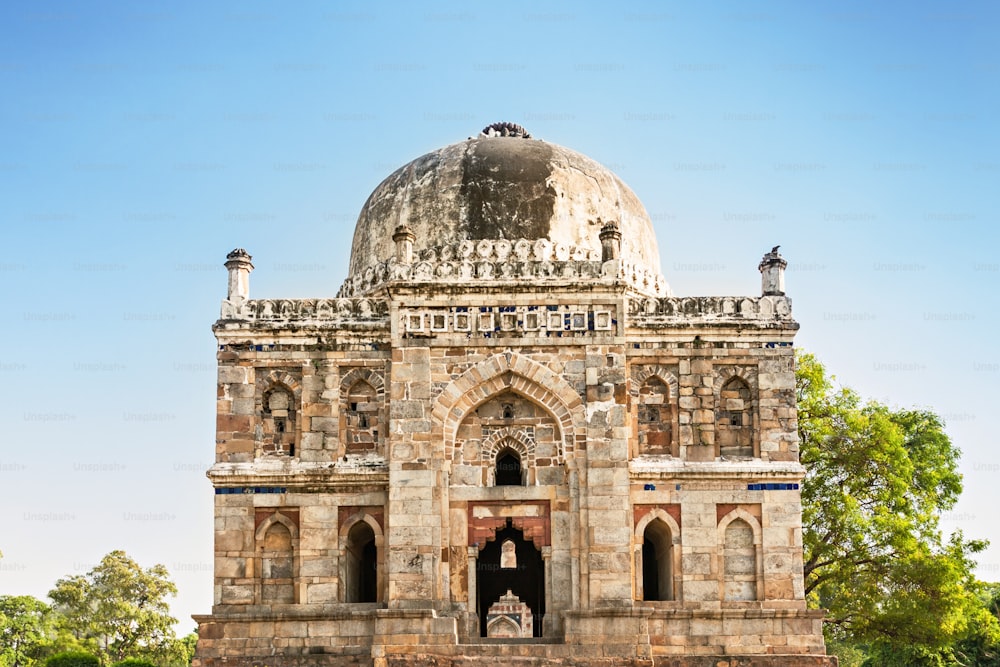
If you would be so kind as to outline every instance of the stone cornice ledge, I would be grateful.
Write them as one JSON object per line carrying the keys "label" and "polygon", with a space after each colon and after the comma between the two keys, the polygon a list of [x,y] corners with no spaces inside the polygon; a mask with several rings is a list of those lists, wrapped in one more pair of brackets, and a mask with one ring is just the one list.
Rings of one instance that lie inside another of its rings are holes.
{"label": "stone cornice ledge", "polygon": [[792,479],[801,480],[805,475],[805,469],[799,462],[771,462],[759,460],[697,462],[685,461],[677,459],[661,459],[650,457],[640,457],[629,461],[629,474],[650,478],[655,477],[665,479],[680,477],[687,479],[731,479],[735,477],[739,479],[770,478]]}
{"label": "stone cornice ledge", "polygon": [[291,486],[333,486],[378,484],[388,482],[388,470],[385,463],[369,460],[357,462],[318,463],[293,461],[274,462],[263,460],[259,460],[253,463],[216,463],[205,473],[215,486],[261,486],[268,485]]}

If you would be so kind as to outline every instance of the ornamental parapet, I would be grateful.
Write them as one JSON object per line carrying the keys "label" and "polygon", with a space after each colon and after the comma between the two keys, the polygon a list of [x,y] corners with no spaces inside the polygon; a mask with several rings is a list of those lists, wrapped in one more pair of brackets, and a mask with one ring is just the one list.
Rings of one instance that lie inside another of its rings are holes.
{"label": "ornamental parapet", "polygon": [[389,303],[384,299],[364,298],[337,298],[335,299],[264,299],[250,300],[239,303],[223,301],[221,316],[222,321],[233,320],[277,324],[295,323],[302,324],[317,322],[347,326],[352,324],[374,326],[388,326]]}
{"label": "ornamental parapet", "polygon": [[394,281],[433,282],[456,284],[473,284],[496,281],[525,281],[536,282],[575,280],[621,281],[640,294],[652,297],[669,295],[669,288],[664,278],[639,265],[620,259],[602,260],[601,250],[540,239],[535,240],[521,239],[513,241],[501,239],[493,240],[466,241],[422,250],[411,263],[403,263],[395,256],[347,277],[338,294],[340,298],[362,296]]}
{"label": "ornamental parapet", "polygon": [[753,322],[757,326],[772,324],[783,326],[797,326],[793,319],[791,299],[783,296],[740,297],[722,296],[697,297],[629,298],[628,303],[629,325],[637,327],[653,327],[697,323],[701,324]]}

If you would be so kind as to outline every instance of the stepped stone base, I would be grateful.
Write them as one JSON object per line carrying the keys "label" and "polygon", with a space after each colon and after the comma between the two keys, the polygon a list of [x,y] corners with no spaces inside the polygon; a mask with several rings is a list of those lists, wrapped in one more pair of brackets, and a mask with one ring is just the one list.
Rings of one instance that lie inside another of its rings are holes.
{"label": "stepped stone base", "polygon": [[[491,665],[518,667],[837,667],[837,658],[823,655],[820,611],[667,612],[644,609],[591,611],[566,614],[566,636],[539,638],[458,638],[456,617],[439,616],[432,610],[373,609],[361,612],[334,614],[246,614],[236,618],[196,617],[200,624],[199,643],[193,667],[475,667]],[[739,636],[714,634],[760,623],[769,622],[777,630],[766,644],[739,644]]]}
{"label": "stepped stone base", "polygon": [[327,654],[234,658],[223,660],[201,660],[202,667],[480,667],[491,665],[510,667],[837,667],[837,658],[832,656],[800,655],[718,656],[666,656],[649,659],[614,657],[588,657],[575,650],[540,650],[536,644],[528,656],[521,652],[513,655],[497,652],[494,645],[488,653],[465,646],[461,654],[450,655],[439,652],[429,653],[388,653],[375,659],[365,647],[344,647],[344,651],[336,655]]}

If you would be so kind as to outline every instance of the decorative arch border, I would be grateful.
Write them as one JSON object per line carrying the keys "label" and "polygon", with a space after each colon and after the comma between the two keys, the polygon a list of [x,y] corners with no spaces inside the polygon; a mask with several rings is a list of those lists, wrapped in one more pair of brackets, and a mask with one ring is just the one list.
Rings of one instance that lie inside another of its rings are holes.
{"label": "decorative arch border", "polygon": [[633,543],[633,596],[635,600],[643,600],[644,596],[643,579],[643,546],[645,538],[645,531],[650,524],[657,520],[662,521],[667,527],[670,532],[671,540],[671,571],[672,578],[671,587],[673,598],[669,603],[680,602],[682,598],[682,577],[681,528],[676,519],[661,507],[655,507],[649,511],[636,522]]}
{"label": "decorative arch border", "polygon": [[499,615],[487,622],[487,636],[496,636],[490,634],[491,630],[497,626],[507,626],[513,628],[516,632],[515,637],[522,637],[522,628],[515,623],[508,615]]}
{"label": "decorative arch border", "polygon": [[[258,410],[263,408],[263,395],[277,387],[283,387],[292,393],[297,407],[301,406],[302,387],[300,379],[288,369],[271,369],[256,377],[256,385],[255,398]],[[260,372],[266,369],[256,369]]]}
{"label": "decorative arch border", "polygon": [[356,524],[361,523],[367,523],[371,528],[375,538],[376,546],[380,547],[384,545],[384,531],[379,521],[366,510],[361,510],[350,515],[343,520],[339,528],[338,535],[342,548],[346,546],[349,534]]}
{"label": "decorative arch border", "polygon": [[378,395],[383,396],[384,392],[385,382],[383,373],[376,369],[354,367],[341,376],[340,385],[340,392],[342,396],[348,392],[351,387],[359,381],[364,381],[373,387]]}
{"label": "decorative arch border", "polygon": [[487,636],[492,636],[489,631],[496,626],[505,626],[512,627],[515,631],[515,636],[520,637],[522,630],[508,615],[498,615],[487,623]]}
{"label": "decorative arch border", "polygon": [[670,455],[678,458],[680,454],[679,391],[679,383],[676,374],[666,366],[661,364],[637,364],[632,367],[632,372],[629,379],[629,391],[631,402],[629,411],[633,426],[633,436],[629,446],[633,457],[639,456],[645,453],[639,450],[638,423],[639,397],[642,386],[651,378],[655,377],[664,383],[668,389],[668,399],[672,406]]}
{"label": "decorative arch border", "polygon": [[734,377],[738,377],[746,383],[751,392],[752,399],[756,404],[758,393],[758,371],[755,366],[743,365],[715,365],[717,370],[713,385],[713,391],[717,406],[719,402],[722,387],[730,380]]}
{"label": "decorative arch border", "polygon": [[386,598],[386,588],[387,584],[386,567],[385,538],[383,527],[377,518],[364,508],[341,518],[338,534],[339,557],[338,564],[339,595],[341,601],[345,601],[347,597],[347,579],[349,575],[346,555],[348,546],[350,531],[359,523],[367,524],[373,531],[376,550],[376,601],[382,603]]}
{"label": "decorative arch border", "polygon": [[275,523],[279,523],[285,526],[290,532],[293,548],[296,547],[299,536],[299,529],[295,522],[290,518],[279,511],[275,512],[259,523],[255,531],[255,542],[258,551],[263,549],[262,543],[267,532]]}
{"label": "decorative arch border", "polygon": [[295,451],[299,452],[302,428],[302,384],[297,372],[290,369],[266,369],[257,367],[254,390],[255,412],[255,429],[254,458],[261,457],[263,453],[262,444],[257,436],[261,434],[264,412],[264,398],[276,389],[283,389],[291,393],[293,409],[296,414],[294,435],[293,439]]}
{"label": "decorative arch border", "polygon": [[263,520],[259,522],[255,530],[255,538],[253,558],[253,565],[256,575],[254,585],[254,598],[257,604],[263,604],[263,588],[264,584],[263,573],[264,547],[263,543],[268,530],[276,524],[281,524],[289,530],[291,540],[293,604],[302,600],[299,589],[300,553],[300,534],[297,522],[277,509]]}
{"label": "decorative arch border", "polygon": [[[719,582],[719,600],[723,605],[744,606],[761,600],[764,591],[763,572],[763,550],[762,527],[759,519],[744,508],[738,506],[719,518],[718,527],[718,538],[717,567]],[[753,533],[753,539],[755,555],[756,583],[756,596],[754,601],[725,601],[725,535],[727,527],[736,520],[742,520],[750,526]]]}
{"label": "decorative arch border", "polygon": [[[671,543],[675,546],[680,546],[681,542],[681,528],[675,519],[665,510],[661,507],[657,507],[652,509],[641,518],[636,524],[635,531],[635,535],[640,541],[644,538],[645,531],[649,524],[656,520],[661,520],[666,524],[671,533]],[[641,541],[638,547],[641,547]]]}
{"label": "decorative arch border", "polygon": [[[746,383],[751,395],[749,411],[751,422],[751,443],[754,458],[760,458],[759,417],[758,409],[759,403],[758,376],[758,370],[756,366],[744,365],[718,365],[713,384],[713,395],[715,407],[715,422],[718,423],[720,412],[723,408],[721,398],[721,390],[732,378],[738,378]],[[716,457],[721,456],[721,449],[716,437],[715,452]]]}
{"label": "decorative arch border", "polygon": [[586,419],[583,402],[579,395],[562,377],[527,357],[508,350],[491,356],[468,369],[445,388],[435,402],[431,415],[434,428],[433,437],[444,445],[446,460],[452,460],[459,426],[469,414],[488,400],[505,391],[511,391],[530,400],[547,412],[558,425],[564,460],[571,461],[571,453],[576,451],[576,441],[586,437]]}
{"label": "decorative arch border", "polygon": [[385,403],[385,375],[380,369],[363,367],[352,367],[341,375],[339,386],[338,412],[340,416],[339,423],[339,437],[340,443],[338,458],[343,457],[348,451],[346,415],[348,411],[348,402],[350,389],[359,382],[365,382],[375,390],[378,406],[378,422],[380,426],[378,430],[378,436],[375,442],[375,451],[381,455],[388,427]]}
{"label": "decorative arch border", "polygon": [[[495,486],[495,467],[496,459],[502,450],[509,448],[516,452],[521,460],[523,479],[529,486],[534,484],[534,479],[536,451],[534,438],[526,431],[522,429],[505,427],[491,434],[482,441],[480,448],[481,459],[480,464],[486,474],[486,486]],[[557,463],[561,463],[561,456],[557,458]]]}
{"label": "decorative arch border", "polygon": [[641,386],[651,377],[655,377],[662,381],[669,389],[669,398],[673,401],[677,401],[679,394],[679,383],[675,373],[665,366],[660,364],[644,365],[638,366],[634,366],[630,379],[630,393],[634,396],[638,396]]}

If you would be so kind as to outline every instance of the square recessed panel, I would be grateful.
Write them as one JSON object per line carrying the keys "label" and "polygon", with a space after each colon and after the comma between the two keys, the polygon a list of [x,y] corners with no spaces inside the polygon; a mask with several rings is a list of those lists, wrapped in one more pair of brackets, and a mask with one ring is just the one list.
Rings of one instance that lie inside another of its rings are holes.
{"label": "square recessed panel", "polygon": [[448,330],[448,313],[430,313],[430,327],[432,332],[444,332]]}
{"label": "square recessed panel", "polygon": [[514,312],[503,312],[500,316],[500,328],[504,331],[512,331],[517,329],[518,314]]}
{"label": "square recessed panel", "polygon": [[524,328],[529,331],[537,331],[541,326],[542,322],[540,313],[536,312],[527,312],[524,316]]}
{"label": "square recessed panel", "polygon": [[467,332],[471,331],[470,320],[470,315],[467,313],[454,313],[454,327],[456,331]]}
{"label": "square recessed panel", "polygon": [[570,329],[574,331],[582,331],[587,330],[587,312],[574,312],[570,314]]}
{"label": "square recessed panel", "polygon": [[548,315],[547,329],[553,331],[560,331],[564,329],[564,320],[562,312],[549,312]]}
{"label": "square recessed panel", "polygon": [[478,330],[482,332],[492,332],[495,327],[495,320],[493,312],[480,312],[478,319]]}
{"label": "square recessed panel", "polygon": [[406,329],[407,332],[423,332],[425,325],[425,313],[408,313],[405,315]]}
{"label": "square recessed panel", "polygon": [[602,310],[594,312],[594,329],[603,331],[612,330],[612,322],[611,311]]}

